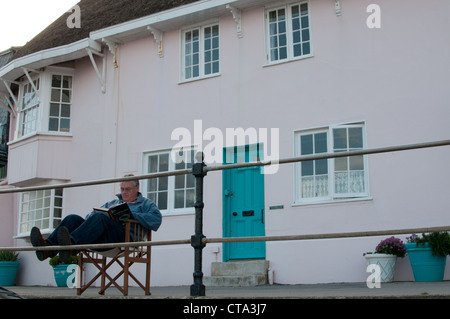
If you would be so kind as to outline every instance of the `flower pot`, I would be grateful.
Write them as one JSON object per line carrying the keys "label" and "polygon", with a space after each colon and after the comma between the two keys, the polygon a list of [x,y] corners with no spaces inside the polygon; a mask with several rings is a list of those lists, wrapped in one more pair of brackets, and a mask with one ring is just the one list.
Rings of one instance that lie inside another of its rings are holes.
{"label": "flower pot", "polygon": [[397,256],[389,254],[366,254],[365,257],[367,262],[367,266],[374,264],[379,265],[381,273],[380,274],[380,282],[389,282],[393,281],[395,271]]}
{"label": "flower pot", "polygon": [[406,243],[405,246],[409,257],[415,280],[415,281],[419,282],[432,281],[442,281],[444,276],[445,269],[447,256],[435,256],[432,254],[432,250],[428,243],[422,244],[417,245],[416,243]]}
{"label": "flower pot", "polygon": [[0,264],[0,286],[13,286],[15,283],[15,281],[17,273],[20,263],[16,261],[10,262],[5,261],[1,261]]}
{"label": "flower pot", "polygon": [[68,277],[73,273],[67,271],[67,268],[70,266],[67,264],[60,264],[62,265],[57,265],[53,267],[54,271],[54,275],[56,283],[58,287],[68,287],[67,282]]}

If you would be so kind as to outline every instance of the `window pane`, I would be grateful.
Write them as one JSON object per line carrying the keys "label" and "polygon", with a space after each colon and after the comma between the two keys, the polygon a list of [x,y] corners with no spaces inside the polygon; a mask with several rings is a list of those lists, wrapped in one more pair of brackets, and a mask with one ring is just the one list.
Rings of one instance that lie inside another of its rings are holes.
{"label": "window pane", "polygon": [[50,116],[57,117],[59,117],[60,113],[59,104],[51,103],[50,106]]}
{"label": "window pane", "polygon": [[169,154],[161,154],[159,160],[160,158],[159,171],[159,172],[163,172],[168,171],[169,165]]}
{"label": "window pane", "polygon": [[148,191],[153,192],[155,192],[157,189],[157,179],[155,178],[151,179],[149,179],[147,183],[147,185]]}
{"label": "window pane", "polygon": [[305,136],[301,136],[301,155],[306,155],[313,154],[313,135],[303,135]]}
{"label": "window pane", "polygon": [[315,143],[314,141],[315,149],[315,153],[326,153],[327,151],[327,133],[320,133],[314,135]]}
{"label": "window pane", "polygon": [[185,203],[184,194],[184,189],[182,190],[176,190],[175,193],[175,199],[174,208],[184,208],[184,201]]}
{"label": "window pane", "polygon": [[61,86],[61,84],[62,76],[58,75],[53,75],[52,78],[52,87],[56,88],[60,88]]}
{"label": "window pane", "polygon": [[185,175],[178,175],[180,176],[175,176],[175,189],[181,189],[185,187]]}
{"label": "window pane", "polygon": [[167,195],[169,193],[165,192],[161,192],[159,193],[158,194],[158,205],[157,203],[158,208],[162,210],[166,210],[168,207],[167,202],[168,204]]}
{"label": "window pane", "polygon": [[158,189],[159,191],[163,190],[167,190],[168,188],[168,177],[160,177],[159,179],[158,177],[159,181]]}
{"label": "window pane", "polygon": [[340,129],[335,129],[333,130],[334,142],[334,148],[335,150],[340,149],[347,150],[347,129],[345,128],[338,128]]}
{"label": "window pane", "polygon": [[302,46],[303,50],[303,55],[306,55],[311,53],[310,44],[309,42],[305,42],[305,44],[304,42]]}
{"label": "window pane", "polygon": [[363,148],[362,128],[360,127],[356,128],[349,128],[349,133],[348,131],[349,137],[349,148],[352,149],[359,149]]}
{"label": "window pane", "polygon": [[194,207],[195,199],[195,189],[187,189],[186,192],[186,208],[190,207]]}
{"label": "window pane", "polygon": [[350,157],[350,170],[364,170],[364,163],[363,156],[354,156]]}
{"label": "window pane", "polygon": [[313,163],[313,161],[312,161],[301,162],[302,166],[302,176],[310,176],[314,174]]}
{"label": "window pane", "polygon": [[59,131],[59,122],[58,118],[50,118],[49,121],[49,131]]}
{"label": "window pane", "polygon": [[347,157],[342,157],[344,158],[335,158],[335,170],[338,171],[346,171],[348,169],[347,164]]}
{"label": "window pane", "polygon": [[188,174],[186,177],[187,180],[186,187],[190,188],[191,187],[195,187],[195,178],[192,174]]}
{"label": "window pane", "polygon": [[61,96],[61,90],[57,89],[52,89],[51,92],[51,101],[56,102],[60,102]]}
{"label": "window pane", "polygon": [[328,160],[326,159],[322,159],[324,160],[316,160],[315,163],[316,167],[315,170],[316,175],[319,175],[328,174]]}
{"label": "window pane", "polygon": [[63,88],[70,88],[71,90],[72,86],[72,77],[70,76],[64,76],[63,79]]}
{"label": "window pane", "polygon": [[70,105],[62,104],[61,107],[61,116],[64,117],[70,117]]}
{"label": "window pane", "polygon": [[58,129],[62,132],[69,132],[70,130],[70,120],[68,119],[61,119],[60,122],[60,129]]}

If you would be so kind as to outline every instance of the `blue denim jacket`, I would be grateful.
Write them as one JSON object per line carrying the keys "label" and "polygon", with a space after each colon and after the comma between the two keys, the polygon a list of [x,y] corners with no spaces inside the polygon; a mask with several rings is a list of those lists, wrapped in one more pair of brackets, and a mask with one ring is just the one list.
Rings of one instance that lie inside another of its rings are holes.
{"label": "blue denim jacket", "polygon": [[[128,205],[133,216],[141,225],[150,230],[157,231],[160,226],[162,222],[162,216],[156,204],[151,200],[143,197],[141,193],[138,193],[138,199],[133,203],[129,203]],[[117,194],[116,197],[118,198],[106,203],[101,207],[108,208],[120,204],[124,202],[122,198],[121,194]]]}

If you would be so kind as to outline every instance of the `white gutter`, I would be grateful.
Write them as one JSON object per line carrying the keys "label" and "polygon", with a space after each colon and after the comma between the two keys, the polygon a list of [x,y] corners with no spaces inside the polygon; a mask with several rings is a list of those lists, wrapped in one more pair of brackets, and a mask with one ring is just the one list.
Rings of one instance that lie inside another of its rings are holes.
{"label": "white gutter", "polygon": [[[216,9],[226,12],[226,5],[240,1],[238,0],[203,0],[178,7],[133,20],[129,21],[96,31],[90,32],[90,38],[96,40],[102,41],[103,39],[112,38],[120,34],[132,33],[134,31],[140,29],[146,30],[147,26],[154,25],[160,25],[166,22],[173,21],[177,19],[183,19],[190,15]],[[164,27],[160,29],[164,31]]]}
{"label": "white gutter", "polygon": [[[70,44],[41,51],[13,60],[5,66],[0,69],[0,79],[4,80],[6,82],[13,82],[19,77],[25,74],[23,68],[35,69],[39,69],[53,64],[60,63],[81,58],[88,55],[86,49],[90,49],[98,52],[102,51],[101,44],[89,38],[87,38]],[[2,80],[0,83],[0,93],[9,93],[2,84]]]}

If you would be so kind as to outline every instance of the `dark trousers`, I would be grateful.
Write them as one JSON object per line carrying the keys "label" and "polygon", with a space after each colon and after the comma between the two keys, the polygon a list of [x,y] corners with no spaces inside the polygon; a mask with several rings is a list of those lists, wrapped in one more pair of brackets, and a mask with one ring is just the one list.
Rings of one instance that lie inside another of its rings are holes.
{"label": "dark trousers", "polygon": [[77,215],[70,215],[64,218],[62,221],[52,233],[47,240],[53,245],[58,245],[57,236],[57,232],[60,227],[64,226],[68,228],[73,243],[81,245],[86,244],[95,244],[110,243],[123,242],[125,238],[125,227],[119,223],[113,221],[110,217],[103,213],[94,213],[85,219]]}

